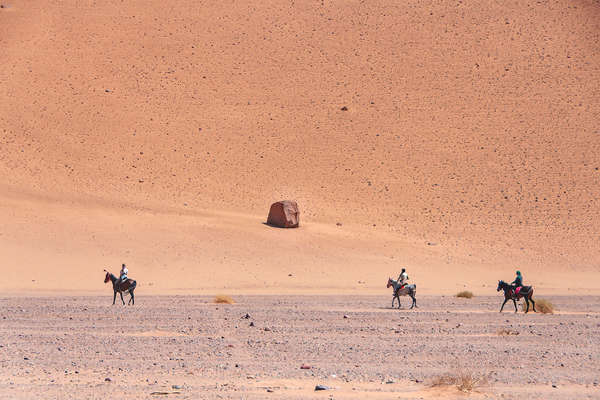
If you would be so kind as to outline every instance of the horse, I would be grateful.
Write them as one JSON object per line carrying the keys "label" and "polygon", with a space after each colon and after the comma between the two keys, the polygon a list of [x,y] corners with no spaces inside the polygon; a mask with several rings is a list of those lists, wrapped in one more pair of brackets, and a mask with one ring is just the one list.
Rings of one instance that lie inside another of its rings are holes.
{"label": "horse", "polygon": [[498,283],[497,291],[503,290],[505,299],[501,307],[500,312],[502,312],[504,306],[508,300],[512,299],[514,303],[515,309],[515,313],[518,311],[517,308],[516,300],[519,300],[520,298],[524,298],[526,302],[526,308],[525,313],[527,313],[529,309],[529,302],[531,302],[533,306],[533,311],[536,312],[534,299],[532,299],[533,291],[533,286],[522,286],[518,293],[516,294],[513,286],[507,283],[502,280],[501,279]]}
{"label": "horse", "polygon": [[130,294],[130,298],[128,304],[135,305],[134,294],[134,290],[137,284],[135,280],[129,278],[124,281],[120,283],[119,287],[117,287],[117,282],[119,279],[115,275],[105,270],[106,274],[104,281],[106,284],[109,280],[112,281],[114,294],[113,297],[113,306],[115,303],[117,291],[119,293],[124,306],[123,292],[127,292]]}
{"label": "horse", "polygon": [[400,296],[404,296],[409,295],[412,299],[412,304],[410,308],[417,307],[415,295],[416,295],[416,284],[407,284],[402,287],[398,282],[388,277],[388,280],[386,288],[393,287],[393,291],[392,308],[394,307],[394,303],[395,299],[398,299],[398,308],[401,308],[400,300]]}

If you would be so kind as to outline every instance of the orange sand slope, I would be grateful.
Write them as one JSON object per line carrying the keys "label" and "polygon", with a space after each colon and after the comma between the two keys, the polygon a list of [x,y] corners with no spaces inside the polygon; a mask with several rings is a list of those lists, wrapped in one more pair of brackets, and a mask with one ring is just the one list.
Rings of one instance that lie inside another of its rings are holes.
{"label": "orange sand slope", "polygon": [[[600,282],[593,279],[600,268],[600,127],[600,4],[591,1],[507,2],[483,4],[466,2],[368,1],[162,2],[148,0],[123,2],[13,1],[0,10],[0,221],[0,254],[5,277],[0,290],[38,293],[69,288],[83,292],[102,290],[102,268],[127,262],[145,292],[233,290],[248,292],[380,292],[387,277],[406,264],[420,290],[438,293],[465,287],[488,292],[499,278],[509,279],[517,266],[525,272],[525,281],[550,291],[568,277],[567,286],[600,292]],[[303,227],[296,231],[274,230],[263,225],[271,201],[294,198],[301,207]]]}

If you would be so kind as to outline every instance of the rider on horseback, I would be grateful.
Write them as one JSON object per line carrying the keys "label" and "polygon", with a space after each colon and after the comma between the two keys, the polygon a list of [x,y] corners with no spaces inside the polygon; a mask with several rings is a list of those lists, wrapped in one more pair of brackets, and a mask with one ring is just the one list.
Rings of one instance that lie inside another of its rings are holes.
{"label": "rider on horseback", "polygon": [[121,283],[125,282],[128,278],[127,279],[128,270],[125,264],[122,264],[122,267],[120,271],[120,276],[118,281],[117,282],[117,287],[119,288],[121,284]]}
{"label": "rider on horseback", "polygon": [[398,278],[399,289],[402,289],[406,283],[406,282],[409,278],[406,272],[406,269],[404,268],[403,267],[401,273]]}
{"label": "rider on horseback", "polygon": [[513,286],[513,292],[516,294],[518,294],[521,289],[523,285],[523,278],[520,271],[518,269],[516,272],[516,277],[514,281],[510,284]]}

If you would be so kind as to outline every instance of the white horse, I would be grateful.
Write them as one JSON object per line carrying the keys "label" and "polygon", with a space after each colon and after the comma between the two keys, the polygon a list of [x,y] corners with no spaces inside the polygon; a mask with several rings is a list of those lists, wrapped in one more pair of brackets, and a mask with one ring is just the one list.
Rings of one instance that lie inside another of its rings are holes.
{"label": "white horse", "polygon": [[398,308],[401,308],[400,300],[399,296],[404,296],[409,295],[412,299],[412,304],[410,308],[417,307],[415,295],[416,295],[416,284],[407,284],[402,287],[398,282],[390,278],[388,278],[387,288],[393,287],[393,291],[392,308],[394,307],[394,300],[398,298]]}

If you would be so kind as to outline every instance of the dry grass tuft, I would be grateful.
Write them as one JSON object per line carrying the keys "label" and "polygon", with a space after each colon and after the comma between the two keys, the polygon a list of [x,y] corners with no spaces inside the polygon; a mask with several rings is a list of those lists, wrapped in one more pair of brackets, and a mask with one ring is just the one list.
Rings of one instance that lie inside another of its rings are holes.
{"label": "dry grass tuft", "polygon": [[[553,314],[554,312],[554,308],[553,304],[549,301],[542,298],[538,299],[534,299],[536,308],[536,311],[545,314]],[[521,304],[521,308],[523,312],[526,310],[526,303],[524,300]],[[530,306],[529,311],[533,311],[532,304],[530,304]]]}
{"label": "dry grass tuft", "polygon": [[474,296],[472,292],[468,291],[462,291],[458,293],[457,292],[456,297],[462,298],[466,298],[469,299],[473,297]]}
{"label": "dry grass tuft", "polygon": [[554,312],[554,307],[552,303],[551,302],[544,299],[539,299],[534,301],[536,301],[536,310],[539,312],[546,314],[553,314]]}
{"label": "dry grass tuft", "polygon": [[519,333],[520,332],[507,329],[502,329],[497,332],[497,334],[500,336],[506,336],[515,335],[519,335]]}
{"label": "dry grass tuft", "polygon": [[216,295],[214,299],[214,303],[221,304],[234,304],[235,302],[230,296],[224,295]]}
{"label": "dry grass tuft", "polygon": [[488,377],[483,375],[477,375],[471,372],[463,371],[458,373],[441,375],[433,379],[430,385],[431,387],[450,386],[455,386],[459,391],[467,393],[488,384]]}

